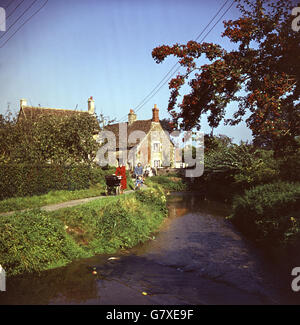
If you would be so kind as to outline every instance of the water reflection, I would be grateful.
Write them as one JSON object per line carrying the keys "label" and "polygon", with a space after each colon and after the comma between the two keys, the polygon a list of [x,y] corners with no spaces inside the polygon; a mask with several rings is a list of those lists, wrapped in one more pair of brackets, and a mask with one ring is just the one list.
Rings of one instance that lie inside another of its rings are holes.
{"label": "water reflection", "polygon": [[69,300],[75,303],[82,303],[97,296],[97,286],[94,278],[88,266],[79,262],[75,262],[66,267],[56,269],[42,272],[39,276],[38,274],[13,277],[7,280],[7,291],[0,294],[0,303],[13,304],[49,304],[52,299],[58,297],[62,297],[65,301]]}

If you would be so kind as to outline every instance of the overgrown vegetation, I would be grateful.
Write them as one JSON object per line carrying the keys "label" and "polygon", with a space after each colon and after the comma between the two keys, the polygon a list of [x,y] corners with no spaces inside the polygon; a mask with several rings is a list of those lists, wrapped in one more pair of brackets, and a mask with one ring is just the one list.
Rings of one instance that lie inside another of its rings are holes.
{"label": "overgrown vegetation", "polygon": [[232,220],[244,233],[260,242],[273,245],[280,244],[284,246],[289,246],[300,240],[300,183],[277,182],[270,184],[260,185],[248,190],[241,196],[236,196],[233,202],[233,209]]}
{"label": "overgrown vegetation", "polygon": [[146,179],[146,185],[153,186],[158,183],[164,190],[169,191],[182,191],[187,190],[187,184],[184,182],[182,178],[181,178],[176,175],[170,175],[166,176],[154,176]]}
{"label": "overgrown vegetation", "polygon": [[92,169],[89,165],[76,165],[68,166],[53,164],[38,164],[20,163],[16,164],[12,163],[8,163],[0,165],[0,176],[1,180],[0,185],[0,199],[3,199],[13,197],[19,197],[44,194],[52,190],[80,190],[89,188],[90,184],[96,184],[97,182],[93,176]]}
{"label": "overgrown vegetation", "polygon": [[87,257],[102,253],[111,253],[123,248],[131,247],[150,238],[151,234],[156,231],[167,213],[166,206],[166,198],[162,189],[158,187],[147,189],[124,196],[103,198],[74,208],[63,209],[49,213],[36,210],[18,214],[8,217],[0,217],[0,263],[6,270],[9,276],[27,272],[40,271],[64,265],[77,258]]}
{"label": "overgrown vegetation", "polygon": [[35,116],[23,118],[8,113],[5,115],[0,115],[0,163],[5,164],[31,163],[38,164],[72,165],[79,163],[90,164],[94,161],[99,145],[93,135],[100,129],[96,118],[87,113],[67,114],[41,114],[36,117]]}

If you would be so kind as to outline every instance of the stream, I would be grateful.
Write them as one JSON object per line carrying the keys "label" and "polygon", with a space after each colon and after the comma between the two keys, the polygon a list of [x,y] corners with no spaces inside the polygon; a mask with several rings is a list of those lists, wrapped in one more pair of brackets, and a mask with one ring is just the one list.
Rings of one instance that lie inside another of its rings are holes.
{"label": "stream", "polygon": [[[165,305],[240,304],[300,304],[300,292],[296,293],[291,290],[291,270],[279,257],[276,261],[243,237],[225,217],[229,214],[228,207],[217,202],[204,200],[192,193],[174,193],[168,197],[169,217],[165,219],[158,233],[154,234],[154,238],[134,248],[111,255],[103,255],[90,258],[77,260],[64,267],[46,271],[39,274],[32,274],[12,277],[7,279],[6,292],[0,292],[0,304],[90,304],[113,305],[135,305],[148,304]],[[94,267],[98,274],[92,274]]]}

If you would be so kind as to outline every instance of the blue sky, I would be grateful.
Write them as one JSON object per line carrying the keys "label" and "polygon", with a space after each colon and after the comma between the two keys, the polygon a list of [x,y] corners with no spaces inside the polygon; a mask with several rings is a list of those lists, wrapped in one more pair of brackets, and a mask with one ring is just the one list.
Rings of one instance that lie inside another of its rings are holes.
{"label": "blue sky", "polygon": [[[226,0],[84,0],[52,0],[1,48],[6,39],[16,30],[21,23],[43,4],[45,0],[38,0],[21,20],[7,33],[0,32],[0,113],[5,113],[8,103],[13,111],[19,111],[19,99],[26,98],[29,105],[73,109],[78,105],[78,109],[87,110],[87,98],[94,96],[97,114],[101,112],[110,117],[119,119],[128,113],[130,108],[135,108],[161,80],[176,62],[174,58],[169,58],[161,64],[156,64],[151,55],[152,48],[165,44],[184,43],[196,37],[219,9]],[[167,108],[170,92],[167,83],[146,105],[137,112],[138,119],[151,119],[153,105],[157,103],[161,118],[168,117]],[[230,135],[236,141],[251,139],[251,133],[243,124],[236,127],[220,127],[213,132]],[[229,50],[233,47],[226,38],[222,38],[223,25],[221,21],[207,37],[204,41],[217,43]],[[34,0],[25,0],[7,21],[8,28]],[[238,10],[233,6],[223,19],[236,19],[239,15]],[[14,0],[7,10],[8,15],[22,0]],[[211,132],[204,118],[201,131]],[[0,7],[5,7],[13,0],[0,0]]]}

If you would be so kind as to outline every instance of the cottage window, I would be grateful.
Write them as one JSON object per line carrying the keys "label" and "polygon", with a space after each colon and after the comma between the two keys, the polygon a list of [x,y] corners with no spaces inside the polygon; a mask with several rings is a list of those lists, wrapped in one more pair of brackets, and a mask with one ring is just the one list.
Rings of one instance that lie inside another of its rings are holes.
{"label": "cottage window", "polygon": [[160,160],[154,160],[154,167],[160,167]]}
{"label": "cottage window", "polygon": [[158,141],[157,143],[153,143],[153,152],[160,152],[160,144]]}

